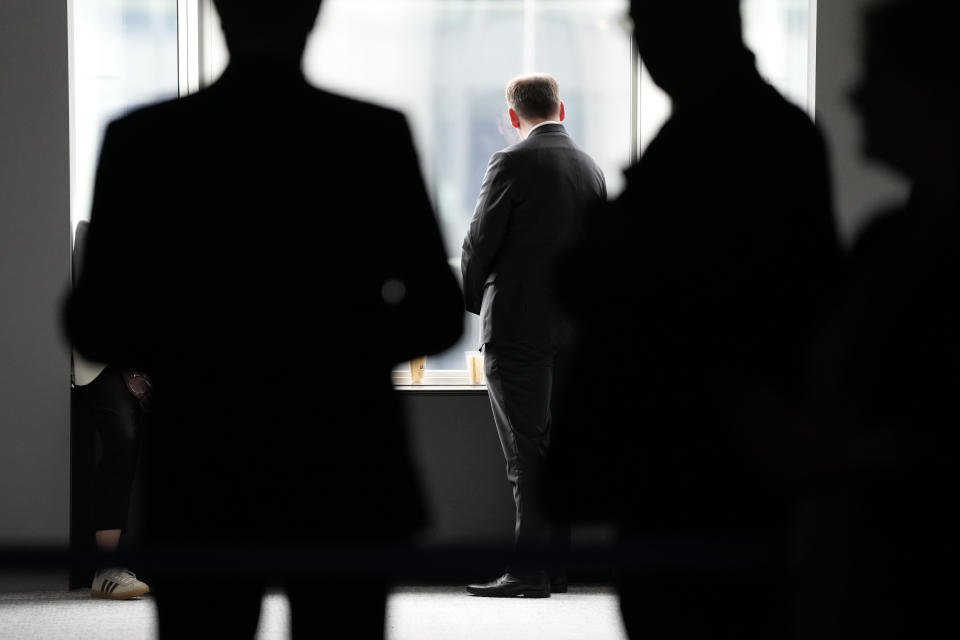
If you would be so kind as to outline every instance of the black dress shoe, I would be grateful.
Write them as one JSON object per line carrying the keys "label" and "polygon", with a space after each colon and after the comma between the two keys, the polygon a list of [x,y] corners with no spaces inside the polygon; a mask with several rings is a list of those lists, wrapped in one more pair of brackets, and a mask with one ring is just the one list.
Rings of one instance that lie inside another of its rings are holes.
{"label": "black dress shoe", "polygon": [[551,591],[549,579],[544,571],[536,575],[520,577],[515,576],[509,573],[504,574],[492,582],[479,584],[472,584],[466,587],[467,591],[474,595],[488,597],[515,597],[520,596],[530,598],[549,598]]}

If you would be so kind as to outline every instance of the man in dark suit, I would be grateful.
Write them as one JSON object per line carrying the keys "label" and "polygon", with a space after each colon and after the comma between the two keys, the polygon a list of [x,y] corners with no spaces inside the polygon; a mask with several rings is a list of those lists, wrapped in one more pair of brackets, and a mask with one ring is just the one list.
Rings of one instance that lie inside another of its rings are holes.
{"label": "man in dark suit", "polygon": [[[85,270],[66,308],[66,330],[79,352],[95,360],[148,373],[153,381],[153,414],[145,436],[145,540],[153,549],[195,552],[196,565],[156,573],[154,582],[161,637],[253,637],[266,580],[280,579],[291,600],[293,637],[318,637],[326,628],[347,624],[356,638],[382,637],[388,577],[354,571],[318,574],[315,564],[292,576],[274,551],[401,543],[425,523],[425,512],[390,375],[393,363],[449,348],[462,333],[462,295],[446,258],[407,124],[400,113],[322,91],[307,84],[299,64],[321,0],[216,1],[232,60],[220,80],[193,96],[140,109],[110,124],[105,136],[97,175]],[[254,553],[257,566],[216,566],[207,551],[215,548]]]}
{"label": "man in dark suit", "polygon": [[[596,163],[574,143],[561,123],[566,116],[556,79],[545,74],[515,78],[505,90],[511,122],[524,140],[491,156],[475,211],[464,245],[461,265],[467,310],[481,316],[481,341],[485,356],[485,375],[496,425],[507,463],[507,473],[516,504],[515,539],[518,556],[506,573],[490,583],[470,585],[467,590],[476,595],[549,597],[551,587],[547,571],[528,562],[524,554],[555,542],[562,546],[569,542],[569,527],[552,527],[543,509],[543,476],[551,438],[551,401],[562,375],[564,345],[571,339],[571,328],[557,308],[552,272],[559,254],[577,239],[587,210],[606,199],[605,178]],[[565,590],[565,576],[558,572],[553,577],[554,590]]]}
{"label": "man in dark suit", "polygon": [[[803,401],[803,357],[839,264],[823,140],[806,114],[786,100],[758,74],[752,53],[742,43],[739,0],[635,0],[632,4],[636,42],[653,80],[671,96],[674,112],[636,165],[628,169],[626,191],[592,222],[574,265],[565,267],[583,321],[584,348],[606,375],[604,393],[579,393],[570,399],[593,398],[580,412],[592,418],[591,429],[615,432],[601,437],[614,444],[591,466],[616,469],[603,487],[617,493],[610,516],[617,521],[625,544],[669,540],[684,552],[658,573],[624,570],[619,596],[629,637],[786,639],[791,633],[791,595],[787,570],[792,494],[777,472],[761,463],[762,434],[775,433],[783,424],[756,418],[766,397],[784,398],[789,407]],[[713,544],[733,543],[712,556],[694,555]]]}

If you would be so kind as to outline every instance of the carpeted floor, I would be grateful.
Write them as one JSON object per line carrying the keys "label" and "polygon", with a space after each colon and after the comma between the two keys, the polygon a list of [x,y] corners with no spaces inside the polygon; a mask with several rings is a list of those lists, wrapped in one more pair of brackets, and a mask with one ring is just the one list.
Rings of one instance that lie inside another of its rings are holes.
{"label": "carpeted floor", "polygon": [[[505,599],[472,597],[458,587],[404,587],[395,589],[388,602],[386,639],[391,640],[509,640],[516,638],[526,640],[626,640],[619,614],[617,598],[612,588],[573,586],[567,594],[555,594],[549,599]],[[4,640],[115,640],[147,640],[155,637],[153,600],[148,596],[130,601],[93,600],[86,589],[63,592],[0,593],[0,637]],[[285,597],[280,593],[271,593],[265,598],[257,640],[278,640],[287,638],[288,610]]]}

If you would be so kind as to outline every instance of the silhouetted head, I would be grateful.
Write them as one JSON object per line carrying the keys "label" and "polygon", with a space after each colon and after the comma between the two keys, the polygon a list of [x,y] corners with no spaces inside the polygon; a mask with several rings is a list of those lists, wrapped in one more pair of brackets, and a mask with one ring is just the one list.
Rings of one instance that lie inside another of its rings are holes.
{"label": "silhouetted head", "polygon": [[213,0],[218,12],[228,49],[232,57],[246,57],[253,56],[279,58],[299,61],[305,48],[307,37],[314,26],[322,0]]}
{"label": "silhouetted head", "polygon": [[558,80],[549,74],[531,74],[514,78],[506,87],[506,96],[511,124],[520,131],[521,137],[525,138],[529,131],[538,124],[548,121],[563,121],[565,117],[565,106],[560,98]]}
{"label": "silhouetted head", "polygon": [[640,55],[654,82],[675,100],[681,100],[687,95],[697,92],[720,68],[724,68],[743,51],[740,5],[740,0],[631,0],[631,14],[634,24],[634,35]]}
{"label": "silhouetted head", "polygon": [[956,3],[939,0],[888,0],[869,8],[864,17],[864,71],[860,82],[852,97],[861,117],[865,136],[864,151],[869,157],[878,160],[915,179],[931,171],[942,171],[945,164],[956,166],[960,134],[958,123],[960,95],[956,65],[960,57],[960,11]]}

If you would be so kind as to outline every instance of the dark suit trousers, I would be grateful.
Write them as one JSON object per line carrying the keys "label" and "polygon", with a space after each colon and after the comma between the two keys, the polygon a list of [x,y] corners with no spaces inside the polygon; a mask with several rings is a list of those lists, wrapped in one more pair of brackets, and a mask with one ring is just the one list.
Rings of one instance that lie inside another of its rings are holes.
{"label": "dark suit trousers", "polygon": [[[484,344],[486,382],[496,425],[506,461],[507,477],[512,487],[515,504],[515,540],[518,556],[511,561],[511,570],[515,572],[545,568],[532,566],[522,557],[524,552],[533,549],[543,550],[553,544],[561,551],[569,545],[570,529],[566,523],[551,523],[545,511],[545,467],[552,435],[551,401],[562,373],[563,354],[559,354],[556,347],[514,342],[497,342]],[[562,574],[561,567],[548,567],[553,575]]]}
{"label": "dark suit trousers", "polygon": [[[196,575],[158,579],[150,583],[156,602],[159,637],[163,639],[197,638],[252,639],[256,637],[267,581],[261,578],[217,575]],[[346,637],[359,640],[382,640],[385,636],[385,616],[389,586],[375,580],[338,580],[301,578],[280,580],[289,601],[291,637],[295,640],[331,637]],[[333,633],[337,628],[347,630],[345,634]]]}
{"label": "dark suit trousers", "polygon": [[78,417],[84,429],[95,430],[99,436],[101,452],[93,480],[93,530],[127,529],[130,500],[139,456],[142,413],[140,406],[128,390],[120,372],[112,366],[107,366],[93,381],[86,385],[74,386],[73,391],[78,404]]}

